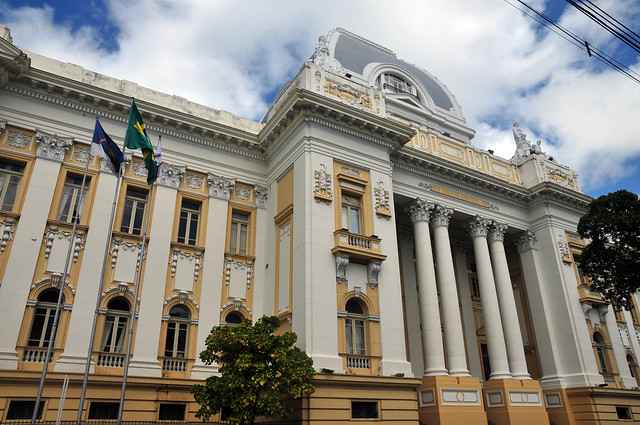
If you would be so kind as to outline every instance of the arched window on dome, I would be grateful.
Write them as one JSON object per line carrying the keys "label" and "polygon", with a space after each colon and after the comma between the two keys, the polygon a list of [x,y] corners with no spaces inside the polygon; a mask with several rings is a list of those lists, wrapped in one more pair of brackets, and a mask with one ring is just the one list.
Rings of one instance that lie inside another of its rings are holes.
{"label": "arched window on dome", "polygon": [[[54,322],[55,312],[59,294],[59,290],[55,288],[48,288],[39,294],[35,308],[28,340],[27,345],[31,347],[37,347],[42,348],[47,347],[52,333]],[[61,303],[64,304],[64,296]],[[55,340],[55,336],[52,338]]]}
{"label": "arched window on dome", "polygon": [[186,353],[189,327],[191,320],[190,310],[184,304],[177,304],[170,309],[165,342],[165,358],[186,358]]}
{"label": "arched window on dome", "polygon": [[115,297],[108,302],[102,341],[101,351],[107,353],[123,353],[126,338],[127,326],[129,321],[130,309],[130,303],[125,297]]}
{"label": "arched window on dome", "polygon": [[347,354],[363,356],[367,354],[367,343],[366,339],[367,319],[366,307],[360,299],[353,297],[348,300],[345,305],[346,316],[345,319],[345,336],[346,350]]}
{"label": "arched window on dome", "polygon": [[384,92],[396,94],[403,94],[410,95],[416,98],[419,97],[417,89],[410,81],[394,73],[382,73],[377,80],[378,87],[382,89]]}

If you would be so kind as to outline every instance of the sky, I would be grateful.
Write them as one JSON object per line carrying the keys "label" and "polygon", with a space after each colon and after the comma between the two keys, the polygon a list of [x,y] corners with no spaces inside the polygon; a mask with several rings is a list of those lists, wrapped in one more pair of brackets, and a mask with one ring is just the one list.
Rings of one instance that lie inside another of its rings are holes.
{"label": "sky", "polygon": [[[533,141],[540,139],[544,150],[559,162],[576,168],[583,190],[594,197],[623,188],[640,193],[640,86],[532,21],[503,0],[418,0],[414,1],[332,0],[313,2],[294,0],[249,1],[245,0],[82,0],[0,0],[0,22],[10,27],[17,46],[93,70],[259,121],[279,88],[296,74],[302,64],[312,53],[318,36],[340,26],[394,50],[399,57],[430,71],[449,87],[461,105],[469,125],[477,131],[472,144],[509,159],[515,150],[510,126],[517,120]],[[526,0],[531,5],[634,70],[640,73],[640,56],[562,0]],[[640,34],[640,0],[598,0],[597,4]]]}

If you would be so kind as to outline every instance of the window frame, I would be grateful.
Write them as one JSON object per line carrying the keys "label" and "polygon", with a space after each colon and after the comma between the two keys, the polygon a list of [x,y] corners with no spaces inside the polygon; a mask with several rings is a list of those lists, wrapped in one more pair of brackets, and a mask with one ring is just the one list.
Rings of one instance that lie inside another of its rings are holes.
{"label": "window frame", "polygon": [[[363,194],[362,194],[342,189],[341,192],[341,227],[346,229],[351,233],[360,235],[364,234],[363,205]],[[357,229],[354,228],[352,221],[355,211],[357,218]],[[355,202],[344,202],[350,199],[357,200],[357,206]],[[347,222],[345,224],[345,217]]]}
{"label": "window frame", "polygon": [[[360,356],[368,356],[369,351],[368,324],[368,316],[366,303],[357,297],[350,297],[345,304],[344,330],[345,334],[345,351],[347,355]],[[352,313],[347,310],[347,306],[350,301],[355,299],[359,304],[363,311],[362,314]],[[358,324],[361,324],[362,350],[358,352]]]}
{"label": "window frame", "polygon": [[[120,233],[122,233],[134,236],[141,236],[144,230],[145,221],[149,212],[149,206],[151,202],[151,190],[147,188],[138,185],[126,183],[122,192],[121,205],[119,208],[119,224],[117,228]],[[140,222],[139,232],[135,232],[136,229],[135,224],[137,211],[139,210],[138,205],[143,201],[141,197],[128,195],[130,190],[132,191],[145,192],[144,204],[142,208],[142,216]],[[127,224],[125,225],[127,202],[129,198],[133,198],[133,203]]]}
{"label": "window frame", "polygon": [[[229,221],[227,254],[240,257],[251,257],[253,250],[253,245],[252,241],[253,233],[253,224],[254,216],[253,211],[248,209],[237,206],[230,206],[229,211]],[[245,248],[243,253],[241,249],[242,241],[242,225],[246,226],[245,241]],[[246,221],[240,221],[236,218],[234,218],[234,213],[239,213],[247,217]],[[238,224],[237,230],[234,238],[234,227]]]}
{"label": "window frame", "polygon": [[[33,410],[36,405],[36,399],[24,398],[17,398],[13,399],[9,399],[5,411],[5,416],[4,421],[21,421],[30,420],[33,414]],[[33,403],[33,408],[32,406],[31,412],[28,417],[22,418],[9,418],[10,409],[13,402],[29,402]],[[41,421],[44,414],[46,404],[46,400],[41,400],[37,419]]]}
{"label": "window frame", "polygon": [[[6,169],[0,166],[0,179],[6,179],[8,181],[0,191],[0,211],[5,212],[13,212],[16,210],[16,206],[19,202],[21,198],[22,183],[26,173],[28,164],[26,162],[3,156],[0,159],[0,165],[4,163],[23,167],[22,168],[21,172]],[[13,177],[17,177],[17,182],[15,185],[15,192],[13,196],[13,200],[9,209],[5,209],[6,197]]]}
{"label": "window frame", "polygon": [[[189,354],[190,330],[192,321],[191,316],[191,310],[185,304],[177,304],[170,307],[166,326],[164,342],[164,349],[163,354],[164,358],[181,359],[187,359]],[[170,315],[170,310],[177,306],[184,306],[189,313],[189,318],[182,318]],[[184,346],[182,352],[182,356],[179,355],[180,335],[181,328],[184,328]],[[169,335],[169,329],[173,324],[173,341],[171,341],[171,349],[168,351]],[[169,352],[170,350],[170,354],[166,354]]]}
{"label": "window frame", "polygon": [[[41,301],[37,299],[33,307],[33,311],[29,328],[29,332],[26,337],[26,347],[33,348],[46,348],[51,338],[53,338],[53,343],[55,348],[56,335],[51,335],[54,327],[55,313],[57,303],[46,301]],[[45,310],[42,326],[39,332],[38,343],[37,345],[31,345],[32,337],[34,331],[35,321],[39,310]],[[56,288],[48,288],[38,293],[38,298],[48,290],[60,291]],[[57,319],[59,325],[61,319],[63,310],[61,309]],[[49,339],[46,339],[47,331],[50,327],[49,335]],[[62,302],[62,306],[64,306],[64,296],[63,294]],[[56,331],[56,334],[59,330],[59,326]],[[59,292],[55,295],[58,296]]]}
{"label": "window frame", "polygon": [[[201,200],[187,197],[181,197],[180,202],[180,207],[178,211],[176,242],[182,244],[192,246],[199,246],[199,235],[202,224],[203,208],[203,203]],[[181,236],[181,226],[183,218],[183,212],[186,212],[185,234]],[[187,202],[198,204],[198,208],[197,210],[190,208],[185,208],[184,203]],[[191,226],[194,214],[196,216],[195,223],[195,234],[191,235]]]}
{"label": "window frame", "polygon": [[[350,416],[351,420],[359,420],[363,421],[378,420],[378,421],[382,419],[381,417],[380,402],[379,400],[363,399],[350,399]],[[371,403],[376,405],[376,417],[355,417],[353,413],[354,413],[354,403]]]}
{"label": "window frame", "polygon": [[[113,420],[117,419],[119,407],[120,407],[120,402],[118,401],[95,400],[94,400],[90,400],[90,402],[87,411],[87,420]],[[91,417],[92,410],[91,409],[98,404],[105,404],[103,405],[110,404],[115,405],[116,407],[115,417],[113,418],[99,418]]]}
{"label": "window frame", "polygon": [[[185,419],[187,415],[187,404],[185,403],[173,402],[160,402],[158,405],[158,413],[157,420],[160,421],[185,421]],[[182,406],[183,409],[182,414],[182,418],[180,419],[164,419],[160,416],[162,416],[162,406]]]}
{"label": "window frame", "polygon": [[[55,220],[67,224],[72,224],[76,221],[81,224],[88,204],[86,199],[90,196],[90,192],[93,175],[89,172],[79,171],[72,169],[66,169],[62,181],[62,186],[59,193],[59,197],[57,201],[57,209],[55,215]],[[68,186],[71,188],[71,198],[68,205],[68,211],[66,207],[65,199]],[[78,182],[75,183],[67,181],[72,177],[78,178]],[[85,181],[84,188],[82,186],[83,177]]]}

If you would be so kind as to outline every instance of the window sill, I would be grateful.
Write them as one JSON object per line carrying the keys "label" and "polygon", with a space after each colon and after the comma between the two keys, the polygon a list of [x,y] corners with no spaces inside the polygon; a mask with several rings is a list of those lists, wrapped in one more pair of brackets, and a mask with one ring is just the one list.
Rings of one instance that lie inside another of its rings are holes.
{"label": "window sill", "polygon": [[[47,225],[52,226],[57,226],[62,228],[66,228],[70,230],[72,230],[73,226],[73,223],[69,223],[57,220],[58,219],[51,219],[47,220]],[[77,226],[77,230],[87,231],[89,228],[89,226],[85,224],[79,223]]]}
{"label": "window sill", "polygon": [[188,244],[180,243],[176,241],[172,241],[171,243],[171,247],[173,248],[177,248],[187,250],[195,251],[203,253],[205,251],[205,247],[200,245],[192,245]]}
{"label": "window sill", "polygon": [[255,262],[255,256],[243,255],[233,254],[229,253],[225,253],[225,258],[240,261],[242,261],[247,263],[251,263]]}

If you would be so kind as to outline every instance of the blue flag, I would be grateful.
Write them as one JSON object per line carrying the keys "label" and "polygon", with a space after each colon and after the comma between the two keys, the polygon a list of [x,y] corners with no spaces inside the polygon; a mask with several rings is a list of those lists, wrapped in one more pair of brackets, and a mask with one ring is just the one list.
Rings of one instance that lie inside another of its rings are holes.
{"label": "blue flag", "polygon": [[108,135],[101,126],[100,122],[96,119],[95,127],[91,145],[91,154],[95,156],[99,156],[104,159],[108,159],[111,163],[114,171],[117,175],[119,173],[121,164],[124,160],[124,154],[113,140]]}

